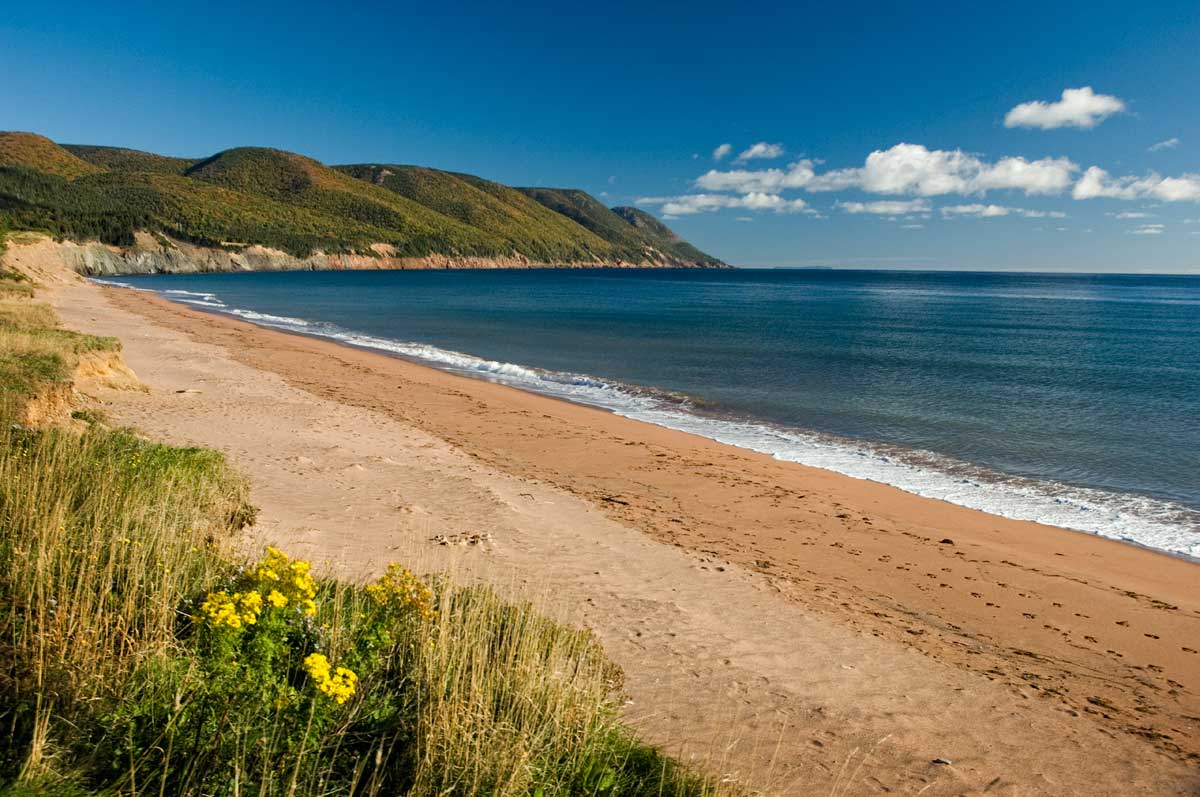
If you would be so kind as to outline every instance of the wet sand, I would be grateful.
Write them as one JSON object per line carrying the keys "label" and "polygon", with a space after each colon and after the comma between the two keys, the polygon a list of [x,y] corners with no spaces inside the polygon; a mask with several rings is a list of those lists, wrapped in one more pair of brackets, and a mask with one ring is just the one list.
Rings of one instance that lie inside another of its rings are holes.
{"label": "wet sand", "polygon": [[[86,284],[61,289],[54,300],[69,325],[123,339],[128,363],[150,387],[150,393],[106,391],[97,395],[115,417],[155,435],[225,449],[250,476],[264,520],[257,532],[359,575],[404,555],[442,564],[468,563],[480,577],[503,579],[549,595],[596,631],[628,674],[629,714],[653,739],[786,793],[1200,794],[1200,572],[1195,564],[1098,537],[990,515],[506,387],[441,372],[406,361],[197,312],[147,294]],[[488,534],[478,545],[440,545],[431,538],[463,539]]]}

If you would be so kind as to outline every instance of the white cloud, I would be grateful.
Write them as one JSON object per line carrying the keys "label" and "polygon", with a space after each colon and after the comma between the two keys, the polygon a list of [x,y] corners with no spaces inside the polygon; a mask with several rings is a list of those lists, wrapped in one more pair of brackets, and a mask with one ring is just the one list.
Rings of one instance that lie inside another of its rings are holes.
{"label": "white cloud", "polygon": [[1186,174],[1179,177],[1162,177],[1153,171],[1145,177],[1127,176],[1114,178],[1104,169],[1094,166],[1087,169],[1075,185],[1072,195],[1076,199],[1088,199],[1101,197],[1132,200],[1133,199],[1151,198],[1167,201],[1200,201],[1200,174]]}
{"label": "white cloud", "polygon": [[981,218],[991,218],[1015,215],[1030,218],[1065,218],[1066,214],[1059,211],[1046,211],[1002,206],[993,204],[976,204],[945,206],[940,209],[943,216],[947,218],[966,216]]}
{"label": "white cloud", "polygon": [[715,161],[719,161],[725,158],[732,150],[732,145],[728,143],[723,143],[714,149],[712,153],[712,159]]}
{"label": "white cloud", "polygon": [[797,189],[807,186],[814,177],[813,162],[809,160],[802,160],[792,164],[786,169],[773,168],[762,170],[733,170],[727,171],[711,170],[697,179],[695,183],[697,187],[712,191],[730,191],[738,193],[757,192],[777,193],[787,189]]}
{"label": "white cloud", "polygon": [[1035,161],[1028,161],[1021,157],[1004,157],[991,166],[985,166],[974,182],[975,189],[981,192],[992,189],[1020,189],[1027,195],[1052,195],[1060,193],[1069,187],[1079,167],[1067,158],[1045,158]]}
{"label": "white cloud", "polygon": [[1200,200],[1200,174],[1191,174],[1178,177],[1171,177],[1163,178],[1152,190],[1152,196],[1165,201],[1195,201]]}
{"label": "white cloud", "polygon": [[735,221],[745,223],[750,223],[754,221],[753,217],[745,216],[736,217]]}
{"label": "white cloud", "polygon": [[869,202],[839,202],[837,206],[847,213],[854,214],[868,214],[896,216],[919,213],[927,213],[931,210],[929,201],[924,199],[915,199],[911,200],[888,200]]}
{"label": "white cloud", "polygon": [[1154,214],[1136,211],[1122,211],[1124,212],[1112,213],[1108,213],[1107,215],[1120,220],[1124,220],[1141,219],[1153,217]]}
{"label": "white cloud", "polygon": [[1081,88],[1064,90],[1060,100],[1055,102],[1033,101],[1019,104],[1008,112],[1004,121],[1006,127],[1030,127],[1044,129],[1067,127],[1092,128],[1113,114],[1125,110],[1125,102],[1114,96],[1094,93],[1090,85]]}
{"label": "white cloud", "polygon": [[1130,231],[1131,234],[1138,235],[1162,235],[1165,229],[1165,226],[1161,224],[1146,224]]}
{"label": "white cloud", "polygon": [[1058,194],[1070,186],[1078,166],[1066,158],[1044,158],[1033,162],[1021,157],[1005,157],[992,164],[961,150],[930,150],[922,145],[902,143],[885,150],[877,150],[868,155],[862,168],[836,170],[812,177],[806,187],[811,191],[833,191],[856,187],[871,193],[886,194],[914,194],[924,196],[985,193],[990,190],[1015,189],[1030,195]]}
{"label": "white cloud", "polygon": [[941,212],[945,217],[964,216],[973,216],[981,218],[987,218],[1007,216],[1013,211],[1009,208],[992,204],[987,205],[979,204],[970,204],[968,205],[958,205],[942,207]]}
{"label": "white cloud", "polygon": [[756,159],[772,159],[780,157],[784,154],[784,148],[779,144],[763,142],[757,142],[739,154],[735,160],[741,162]]}
{"label": "white cloud", "polygon": [[828,191],[840,191],[861,186],[863,169],[859,168],[848,168],[846,169],[832,170],[813,177],[806,186],[807,190],[815,192]]}
{"label": "white cloud", "polygon": [[924,229],[925,225],[921,224],[906,224],[901,226],[902,229],[917,230]]}
{"label": "white cloud", "polygon": [[1167,149],[1172,149],[1178,147],[1180,143],[1180,139],[1176,137],[1174,137],[1158,142],[1148,147],[1147,152],[1155,152]]}
{"label": "white cloud", "polygon": [[760,192],[750,192],[740,196],[734,196],[723,194],[694,194],[669,197],[649,197],[639,198],[636,203],[640,205],[661,205],[663,216],[672,218],[715,211],[727,208],[738,208],[755,211],[772,211],[778,213],[812,213],[803,199],[787,200],[775,194]]}

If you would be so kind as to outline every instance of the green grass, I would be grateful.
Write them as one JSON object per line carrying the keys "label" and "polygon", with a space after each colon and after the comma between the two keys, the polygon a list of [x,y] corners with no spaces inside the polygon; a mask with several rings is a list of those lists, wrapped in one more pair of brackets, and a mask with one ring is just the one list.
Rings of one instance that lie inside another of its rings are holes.
{"label": "green grass", "polygon": [[[367,587],[310,575],[308,566],[272,552],[257,562],[243,554],[240,531],[254,520],[246,483],[216,451],[163,445],[106,424],[100,414],[79,409],[65,425],[31,429],[11,424],[13,396],[7,392],[0,404],[0,793],[4,797],[173,795],[203,797],[329,797],[359,795],[539,795],[712,795],[729,792],[639,740],[618,718],[621,675],[590,634],[549,620],[528,603],[508,601],[487,587],[458,587],[442,577],[420,578],[398,567]],[[36,393],[63,383],[77,354],[117,343],[44,326],[54,315],[25,299],[13,299],[1,326],[0,355],[18,357],[17,340],[36,340],[47,360],[14,359],[21,383]]]}
{"label": "green grass", "polygon": [[30,301],[33,290],[29,283],[0,276],[0,422],[10,423],[23,420],[23,410],[30,402],[51,389],[69,387],[80,357],[92,352],[120,350],[117,339],[82,334],[58,328],[57,316],[49,306]]}
{"label": "green grass", "polygon": [[234,148],[202,160],[171,158],[126,149],[78,145],[60,146],[38,135],[0,132],[0,222],[16,230],[43,231],[56,237],[132,246],[137,230],[207,246],[235,248],[258,244],[303,257],[315,252],[373,254],[373,244],[386,244],[402,257],[437,255],[467,258],[525,258],[534,262],[570,264],[672,258],[681,264],[713,265],[719,262],[676,240],[625,219],[582,192],[547,189],[516,190],[472,176],[406,166],[362,165],[331,168],[297,154],[262,148]]}

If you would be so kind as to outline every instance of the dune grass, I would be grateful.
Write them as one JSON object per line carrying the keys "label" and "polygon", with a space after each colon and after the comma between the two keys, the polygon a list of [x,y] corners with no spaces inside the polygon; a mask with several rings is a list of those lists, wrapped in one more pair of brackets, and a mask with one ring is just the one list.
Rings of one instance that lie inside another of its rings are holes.
{"label": "dune grass", "polygon": [[[241,530],[255,518],[245,482],[216,451],[163,445],[106,425],[89,411],[62,425],[31,429],[11,422],[25,394],[0,383],[0,766],[2,797],[154,795],[301,797],[353,795],[709,795],[726,791],[712,780],[689,771],[636,737],[616,716],[622,676],[590,634],[548,620],[530,605],[505,600],[489,588],[457,586],[442,578],[421,578],[397,565],[367,586],[326,579],[274,548],[250,560],[241,554]],[[0,354],[29,335],[66,363],[87,342],[35,326],[53,320],[44,310],[13,306],[0,313]],[[61,383],[62,373],[13,357],[14,383],[36,390]]]}

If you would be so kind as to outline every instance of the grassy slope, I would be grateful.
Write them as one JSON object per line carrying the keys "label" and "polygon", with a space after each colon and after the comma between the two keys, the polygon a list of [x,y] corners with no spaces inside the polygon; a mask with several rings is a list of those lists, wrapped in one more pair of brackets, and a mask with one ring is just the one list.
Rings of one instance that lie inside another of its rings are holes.
{"label": "grassy slope", "polygon": [[[709,795],[732,791],[688,772],[637,738],[616,720],[620,675],[590,635],[550,622],[528,605],[507,602],[486,588],[459,588],[439,578],[427,583],[400,569],[368,589],[327,579],[306,580],[307,566],[274,557],[270,567],[239,561],[230,542],[253,516],[245,481],[213,450],[163,446],[79,412],[71,425],[28,429],[12,425],[27,394],[59,389],[67,371],[16,358],[10,335],[32,334],[46,341],[47,351],[68,364],[83,337],[58,329],[51,309],[33,303],[28,284],[0,277],[0,357],[23,387],[16,392],[0,379],[0,728],[0,796],[96,797],[129,794],[284,797],[558,795]],[[343,702],[335,699],[310,657],[317,652],[357,674]],[[241,620],[235,628],[209,610],[237,590]],[[282,591],[282,604],[266,601],[269,590]],[[264,601],[259,609],[243,600],[252,592]],[[305,595],[313,598],[312,613],[300,606]]]}

